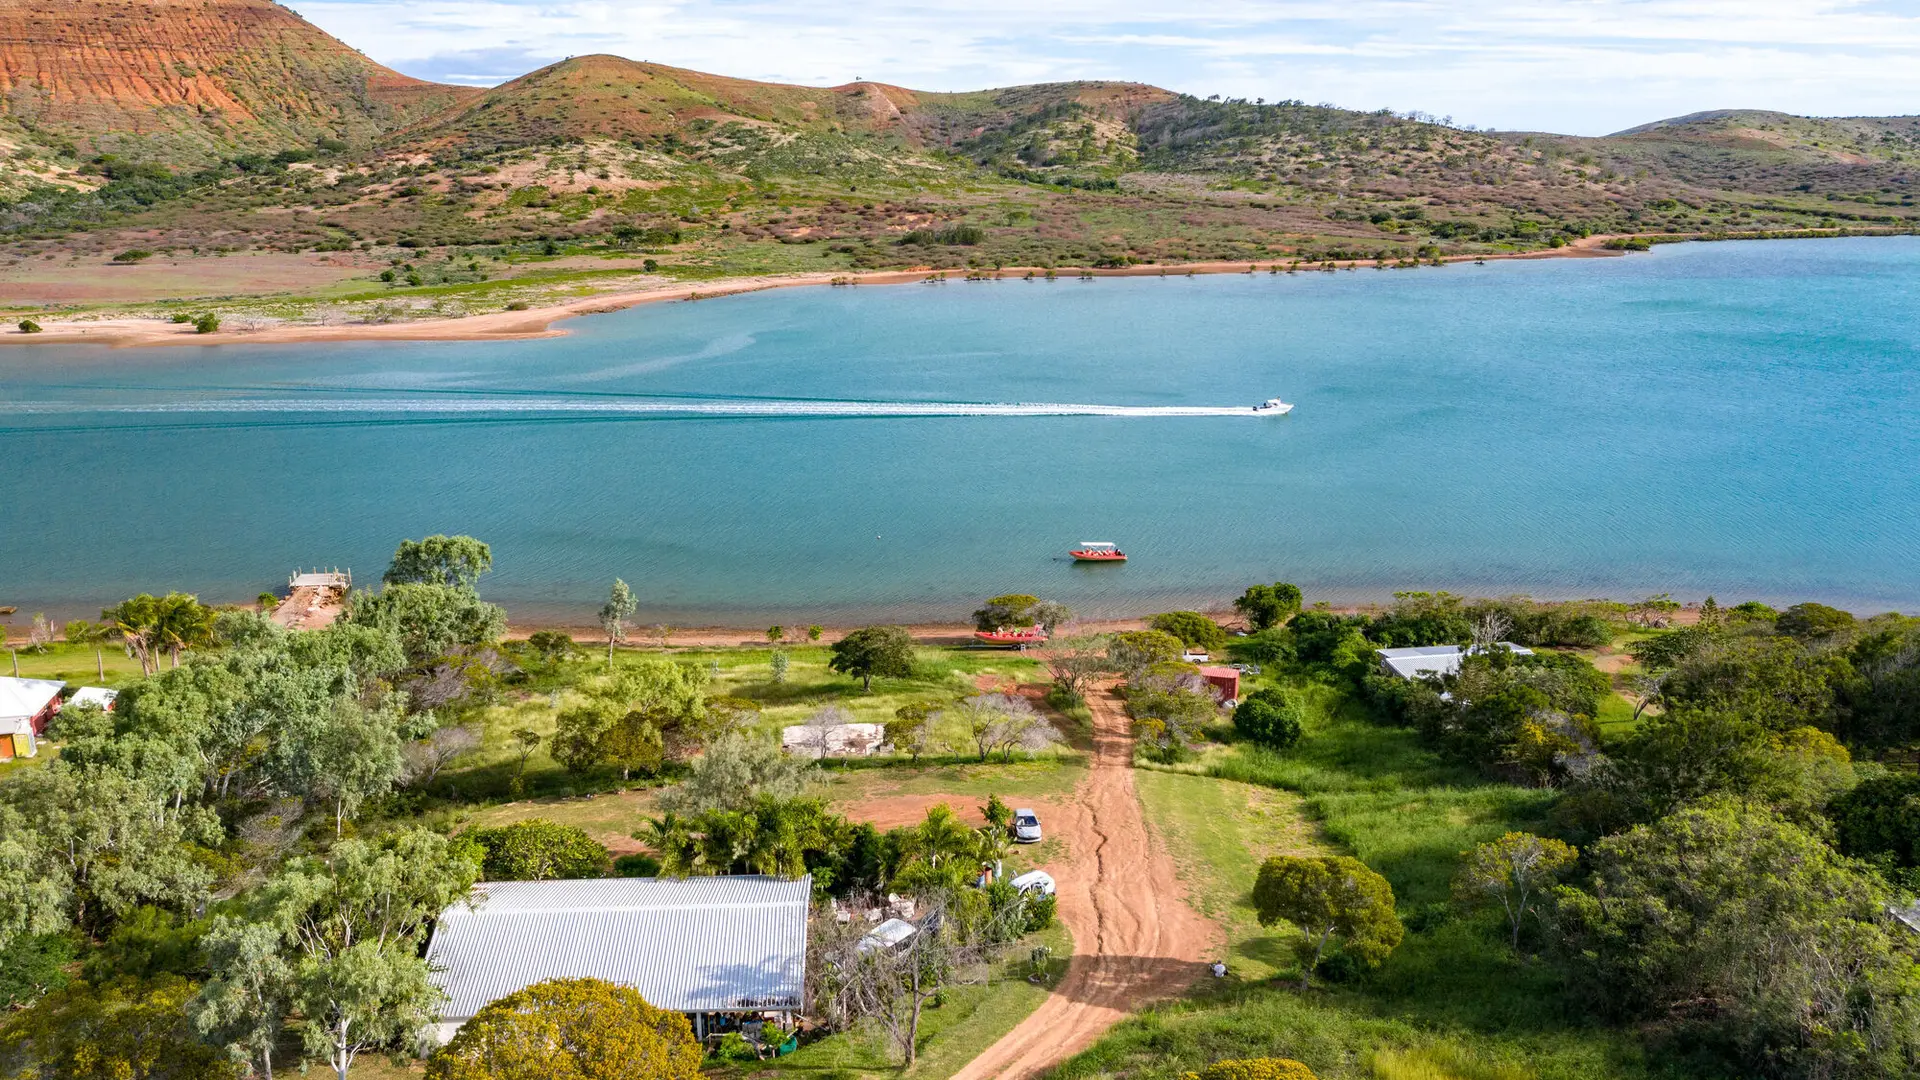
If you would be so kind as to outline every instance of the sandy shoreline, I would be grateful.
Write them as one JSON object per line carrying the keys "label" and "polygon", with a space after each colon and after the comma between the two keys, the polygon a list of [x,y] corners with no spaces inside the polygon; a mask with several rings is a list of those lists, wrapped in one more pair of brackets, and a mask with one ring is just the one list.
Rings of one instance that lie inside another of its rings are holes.
{"label": "sandy shoreline", "polygon": [[[82,344],[119,348],[155,346],[210,346],[240,344],[290,344],[359,341],[503,341],[565,336],[570,332],[553,324],[584,315],[608,313],[651,303],[704,300],[780,288],[921,283],[933,279],[964,281],[969,273],[985,274],[989,280],[1019,280],[1048,273],[1045,267],[1010,267],[995,271],[937,270],[929,268],[864,272],[829,272],[732,278],[604,295],[526,310],[391,323],[327,326],[298,324],[200,334],[190,326],[157,318],[42,319],[40,333],[0,332],[0,345]],[[1183,276],[1249,273],[1256,264],[1262,274],[1293,261],[1268,259],[1256,262],[1212,262],[1142,265],[1114,268],[1053,268],[1057,278]],[[1558,249],[1508,254],[1446,256],[1444,263],[1621,256],[1624,252],[1603,249],[1607,236],[1592,236]],[[1373,267],[1373,259],[1333,262],[1336,267]],[[1326,262],[1298,272],[1322,272]]]}

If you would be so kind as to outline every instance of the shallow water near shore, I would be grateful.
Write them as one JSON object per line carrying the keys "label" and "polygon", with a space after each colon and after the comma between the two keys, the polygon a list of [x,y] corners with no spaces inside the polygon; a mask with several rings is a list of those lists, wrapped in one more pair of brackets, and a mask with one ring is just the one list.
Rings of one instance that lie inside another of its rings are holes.
{"label": "shallow water near shore", "polygon": [[[185,588],[211,601],[245,601],[299,567],[340,565],[372,585],[400,537],[465,531],[493,543],[497,569],[482,588],[521,619],[586,618],[618,575],[642,596],[640,619],[685,625],[951,618],[994,592],[1033,591],[1101,616],[1223,603],[1250,581],[1294,580],[1318,598],[1371,601],[1408,588],[1581,597],[1820,599],[1862,611],[1920,606],[1920,238],[1682,244],[1627,258],[1457,265],[1442,269],[795,289],[577,318],[567,338],[495,343],[379,343],[125,350],[40,346],[0,351],[0,604],[76,617],[133,592]],[[1123,566],[1074,566],[1065,549],[1087,539],[1118,541],[1133,558]],[[1277,395],[1297,405],[1289,417],[1256,417],[1247,407]]]}

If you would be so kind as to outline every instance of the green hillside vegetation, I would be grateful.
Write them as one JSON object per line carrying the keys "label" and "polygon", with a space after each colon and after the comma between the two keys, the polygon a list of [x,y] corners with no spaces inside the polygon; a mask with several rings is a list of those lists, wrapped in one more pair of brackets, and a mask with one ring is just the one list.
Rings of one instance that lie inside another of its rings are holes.
{"label": "green hillside vegetation", "polygon": [[[201,93],[202,70],[218,70],[234,106],[193,120],[155,104],[164,124],[129,120],[131,105],[40,113],[23,97],[0,118],[0,139],[17,147],[0,173],[0,259],[101,259],[134,247],[186,261],[245,252],[311,253],[357,269],[365,286],[305,295],[224,298],[233,311],[289,320],[376,321],[530,306],[681,280],[806,272],[1161,266],[1198,262],[1294,267],[1338,260],[1404,267],[1436,258],[1551,250],[1596,234],[1666,238],[1911,230],[1919,119],[1811,119],[1753,112],[1700,113],[1598,139],[1467,130],[1425,115],[1183,95],[1131,82],[1077,82],[934,94],[874,83],[809,88],[734,79],[603,55],[571,58],[485,92],[435,86],[381,71],[303,22],[263,14],[255,0],[227,0],[226,16],[246,25],[195,45],[233,58],[147,73],[182,94]],[[266,31],[299,40],[268,66],[258,41]],[[144,310],[112,299],[109,275],[100,302],[66,310]],[[35,21],[22,32],[58,36]]]}

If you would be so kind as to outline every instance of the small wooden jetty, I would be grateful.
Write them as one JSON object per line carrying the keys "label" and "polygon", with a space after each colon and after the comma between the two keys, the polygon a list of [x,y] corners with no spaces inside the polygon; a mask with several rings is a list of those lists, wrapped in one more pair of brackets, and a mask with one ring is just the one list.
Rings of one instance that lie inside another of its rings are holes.
{"label": "small wooden jetty", "polygon": [[270,617],[277,623],[289,629],[319,629],[330,625],[340,613],[352,585],[351,570],[327,570],[296,571],[289,576],[287,597],[276,608]]}

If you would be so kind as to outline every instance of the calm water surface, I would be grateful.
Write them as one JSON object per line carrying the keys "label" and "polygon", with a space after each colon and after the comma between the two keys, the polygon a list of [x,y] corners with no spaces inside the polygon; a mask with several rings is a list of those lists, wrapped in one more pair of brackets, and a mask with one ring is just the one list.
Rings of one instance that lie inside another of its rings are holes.
{"label": "calm water surface", "polygon": [[[437,531],[475,533],[494,544],[497,568],[484,590],[522,615],[584,615],[621,575],[643,596],[642,619],[705,623],[953,616],[997,591],[1035,591],[1096,614],[1222,601],[1251,580],[1295,580],[1316,597],[1370,600],[1407,587],[1559,597],[1676,595],[1828,600],[1861,610],[1920,607],[1920,239],[1900,238],[1669,246],[1635,258],[1456,266],[1441,270],[784,290],[579,319],[566,339],[486,344],[369,344],[122,350],[40,347],[0,349],[0,603],[77,615],[135,591],[183,587],[212,600],[245,600],[301,565],[344,565],[373,580],[398,539]],[[1292,416],[885,416],[905,403],[1041,402],[1104,406],[1242,406],[1277,394],[1298,405]],[[1124,567],[1076,567],[1063,552],[1081,539],[1117,540],[1134,558]]]}

